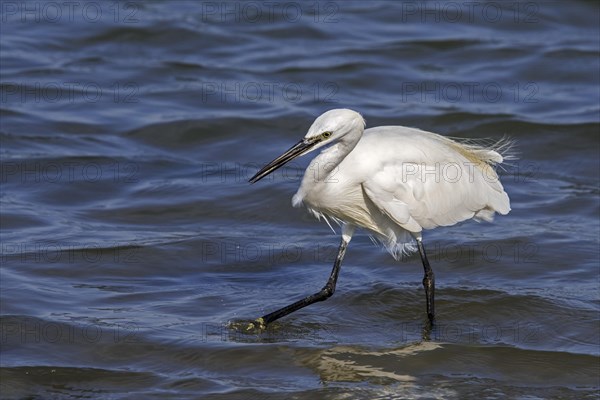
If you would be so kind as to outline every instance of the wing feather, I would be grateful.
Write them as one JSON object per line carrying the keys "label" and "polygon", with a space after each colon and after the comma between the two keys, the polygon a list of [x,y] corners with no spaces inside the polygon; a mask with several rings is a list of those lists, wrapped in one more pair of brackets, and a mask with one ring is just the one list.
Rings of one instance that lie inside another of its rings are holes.
{"label": "wing feather", "polygon": [[501,162],[502,156],[493,150],[481,148],[471,144],[465,145],[447,138],[427,132],[407,128],[405,135],[387,135],[384,127],[364,142],[367,147],[371,141],[382,147],[382,142],[389,142],[385,148],[399,149],[398,154],[385,154],[378,166],[371,165],[371,171],[362,184],[366,194],[379,210],[403,228],[411,232],[419,232],[423,229],[429,229],[439,226],[449,226],[471,218],[487,220],[491,220],[495,211],[505,215],[510,209],[509,200],[493,167],[494,163]]}

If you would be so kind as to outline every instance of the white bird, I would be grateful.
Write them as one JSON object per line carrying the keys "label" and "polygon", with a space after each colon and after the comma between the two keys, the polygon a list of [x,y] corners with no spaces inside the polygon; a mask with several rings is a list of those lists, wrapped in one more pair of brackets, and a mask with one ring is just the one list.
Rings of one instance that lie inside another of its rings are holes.
{"label": "white bird", "polygon": [[326,299],[334,293],[342,260],[356,227],[366,228],[375,239],[379,240],[396,259],[403,253],[419,250],[425,273],[423,283],[426,295],[427,313],[430,323],[434,322],[434,274],[427,259],[422,239],[422,231],[440,226],[449,226],[468,219],[492,221],[494,213],[507,214],[510,210],[510,201],[493,167],[503,162],[502,153],[510,146],[510,142],[502,140],[488,147],[467,141],[456,141],[431,132],[400,126],[381,126],[365,130],[365,121],[359,113],[349,109],[335,109],[326,112],[316,119],[303,139],[283,154],[265,166],[249,180],[253,184],[293,159],[325,146],[330,145],[312,160],[292,201],[294,207],[304,204],[317,218],[331,219],[342,225],[342,240],[328,282],[319,292],[255,320],[252,325],[263,328],[267,324],[306,306]]}

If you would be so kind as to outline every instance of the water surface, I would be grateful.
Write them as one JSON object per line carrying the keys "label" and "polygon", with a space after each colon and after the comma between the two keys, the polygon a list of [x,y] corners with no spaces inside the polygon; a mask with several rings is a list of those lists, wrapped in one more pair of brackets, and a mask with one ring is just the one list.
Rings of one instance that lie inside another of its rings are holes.
{"label": "water surface", "polygon": [[[456,398],[597,398],[599,386],[599,102],[599,6],[594,2],[464,3],[376,2],[268,3],[174,2],[80,3],[71,10],[60,2],[2,2],[1,49],[1,203],[2,263],[1,274],[1,398],[221,398],[225,399]],[[514,210],[491,224],[470,222],[426,232],[425,239],[437,280],[437,326],[426,332],[421,264],[417,254],[396,262],[359,231],[349,248],[334,297],[278,321],[261,334],[239,332],[226,326],[233,320],[255,318],[321,288],[329,273],[340,237],[289,203],[309,158],[298,160],[256,185],[246,183],[259,167],[298,141],[318,114],[336,107],[350,107],[364,114],[368,125],[408,125],[455,137],[500,139],[505,134],[517,140],[518,158],[499,171]]]}

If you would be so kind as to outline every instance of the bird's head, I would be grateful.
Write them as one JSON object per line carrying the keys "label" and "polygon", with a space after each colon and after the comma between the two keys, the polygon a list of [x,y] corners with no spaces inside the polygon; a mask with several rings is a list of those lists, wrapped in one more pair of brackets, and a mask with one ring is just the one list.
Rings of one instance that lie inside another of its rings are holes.
{"label": "bird's head", "polygon": [[358,141],[365,127],[365,122],[361,115],[357,112],[349,109],[334,109],[326,112],[319,116],[313,123],[309,129],[307,134],[297,144],[293,146],[280,156],[265,166],[252,177],[249,182],[254,183],[276,170],[295,158],[344,138],[352,136],[353,142]]}
{"label": "bird's head", "polygon": [[309,129],[303,140],[316,143],[316,144],[303,154],[307,153],[321,147],[338,140],[350,133],[357,132],[361,134],[365,126],[365,122],[361,115],[357,112],[349,109],[334,109],[326,112],[319,116],[313,123]]}

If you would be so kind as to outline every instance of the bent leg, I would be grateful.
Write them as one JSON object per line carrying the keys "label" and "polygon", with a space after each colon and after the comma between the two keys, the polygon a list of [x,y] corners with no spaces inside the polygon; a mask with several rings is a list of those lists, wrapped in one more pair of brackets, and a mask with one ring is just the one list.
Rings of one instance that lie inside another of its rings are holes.
{"label": "bent leg", "polygon": [[343,229],[343,233],[341,242],[338,251],[329,279],[323,288],[319,291],[287,306],[265,315],[255,321],[250,327],[254,325],[262,328],[268,324],[289,314],[317,302],[323,301],[332,296],[335,291],[337,281],[342,262],[349,242],[350,242],[354,228],[345,226]]}

